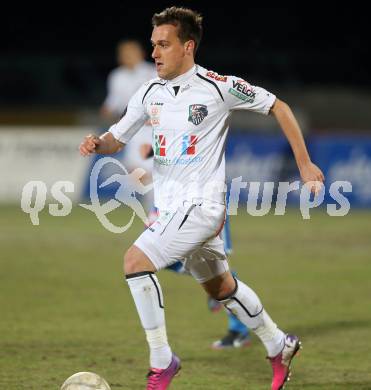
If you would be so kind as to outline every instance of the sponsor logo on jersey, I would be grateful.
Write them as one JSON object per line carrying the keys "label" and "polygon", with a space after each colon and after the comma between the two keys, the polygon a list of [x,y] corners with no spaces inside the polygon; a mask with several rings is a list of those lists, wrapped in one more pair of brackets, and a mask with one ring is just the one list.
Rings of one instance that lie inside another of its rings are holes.
{"label": "sponsor logo on jersey", "polygon": [[253,103],[255,99],[256,94],[252,88],[246,81],[240,79],[238,80],[233,80],[233,84],[232,88],[229,88],[229,93],[242,100],[249,103]]}
{"label": "sponsor logo on jersey", "polygon": [[207,106],[202,104],[194,104],[189,106],[189,114],[188,121],[193,123],[195,125],[199,125],[208,114]]}
{"label": "sponsor logo on jersey", "polygon": [[164,135],[158,134],[160,135],[155,135],[155,143],[154,154],[157,156],[166,156],[166,139]]}
{"label": "sponsor logo on jersey", "polygon": [[196,144],[198,139],[196,135],[184,135],[182,139],[182,150],[181,155],[194,155],[196,152]]}
{"label": "sponsor logo on jersey", "polygon": [[206,75],[208,77],[212,79],[215,79],[217,81],[226,82],[228,78],[227,77],[227,76],[218,75],[217,73],[210,71],[208,71]]}
{"label": "sponsor logo on jersey", "polygon": [[192,157],[181,157],[173,159],[173,164],[176,165],[185,165],[201,163],[203,161],[203,157],[201,156],[196,156]]}
{"label": "sponsor logo on jersey", "polygon": [[201,163],[204,159],[204,157],[202,156],[188,156],[190,157],[185,156],[177,157],[170,159],[166,157],[162,157],[154,155],[154,162],[157,164],[164,166],[165,166],[188,165]]}
{"label": "sponsor logo on jersey", "polygon": [[169,158],[167,155],[166,146],[166,139],[163,135],[159,134],[160,135],[155,135],[154,162],[160,165],[164,166],[185,165],[201,163],[205,157],[196,155],[196,149],[198,138],[196,135],[183,135],[181,141],[181,151],[180,156],[176,157]]}
{"label": "sponsor logo on jersey", "polygon": [[156,156],[155,154],[154,158],[154,162],[160,165],[165,166],[169,166],[173,165],[171,159],[164,157]]}
{"label": "sponsor logo on jersey", "polygon": [[152,102],[150,105],[150,112],[151,124],[154,125],[159,125],[160,123],[160,119],[161,111],[163,104],[164,103],[156,102]]}
{"label": "sponsor logo on jersey", "polygon": [[188,84],[187,85],[181,88],[180,91],[182,93],[191,88],[191,86],[192,85]]}

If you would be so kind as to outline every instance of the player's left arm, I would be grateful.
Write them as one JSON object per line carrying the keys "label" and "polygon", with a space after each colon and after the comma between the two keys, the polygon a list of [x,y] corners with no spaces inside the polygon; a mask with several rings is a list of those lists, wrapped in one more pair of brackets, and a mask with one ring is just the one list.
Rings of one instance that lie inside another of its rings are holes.
{"label": "player's left arm", "polygon": [[[226,76],[218,84],[223,93],[224,103],[227,110],[247,110],[266,115],[271,114],[275,117],[288,140],[292,148],[300,173],[302,179],[304,183],[311,182],[324,182],[324,176],[320,169],[312,162],[308,153],[301,130],[289,106],[274,95],[263,88],[251,85],[243,79],[233,76]],[[311,190],[317,193],[321,187],[319,184],[311,186]]]}
{"label": "player's left arm", "polygon": [[[302,179],[304,183],[311,182],[324,182],[324,176],[319,167],[314,164],[311,160],[308,152],[305,143],[300,127],[289,105],[277,98],[276,98],[274,103],[270,110],[270,114],[274,116],[279,124],[290,144],[294,154],[300,173]],[[318,193],[319,188],[317,187],[311,189]]]}

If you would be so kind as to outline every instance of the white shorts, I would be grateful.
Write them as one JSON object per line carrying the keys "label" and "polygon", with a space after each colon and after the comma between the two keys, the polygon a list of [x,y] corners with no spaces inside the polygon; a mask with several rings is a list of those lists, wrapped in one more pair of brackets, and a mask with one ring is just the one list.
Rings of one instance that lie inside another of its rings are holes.
{"label": "white shorts", "polygon": [[225,205],[211,201],[198,198],[191,202],[185,201],[174,213],[162,212],[154,224],[141,234],[134,244],[146,254],[157,269],[162,269],[180,260],[196,280],[201,283],[205,282],[229,270],[223,242],[219,234],[223,226],[225,217]]}

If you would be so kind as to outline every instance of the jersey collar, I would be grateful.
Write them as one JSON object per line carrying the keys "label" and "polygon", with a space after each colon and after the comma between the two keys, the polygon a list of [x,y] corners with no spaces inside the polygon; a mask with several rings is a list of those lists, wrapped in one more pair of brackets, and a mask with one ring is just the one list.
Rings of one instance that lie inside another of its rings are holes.
{"label": "jersey collar", "polygon": [[172,87],[175,86],[179,86],[191,78],[197,71],[197,65],[195,64],[190,70],[183,74],[173,79],[168,81],[167,84]]}

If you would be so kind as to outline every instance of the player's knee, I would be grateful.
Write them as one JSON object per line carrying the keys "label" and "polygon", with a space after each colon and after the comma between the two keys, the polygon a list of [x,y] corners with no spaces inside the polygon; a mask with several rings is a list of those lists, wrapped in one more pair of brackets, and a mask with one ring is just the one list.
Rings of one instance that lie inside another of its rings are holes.
{"label": "player's knee", "polygon": [[152,263],[144,253],[138,248],[132,245],[127,251],[124,256],[124,271],[125,275],[141,272],[148,271],[155,272],[156,270]]}
{"label": "player's knee", "polygon": [[136,256],[135,252],[132,248],[134,247],[130,247],[126,252],[124,256],[124,271],[125,275],[128,275],[136,272],[140,272],[136,269],[138,269],[138,256]]}
{"label": "player's knee", "polygon": [[223,282],[219,287],[219,288],[213,291],[211,295],[213,299],[221,300],[225,299],[233,294],[235,290],[235,283],[231,284],[226,282]]}
{"label": "player's knee", "polygon": [[229,271],[223,274],[216,277],[209,281],[204,283],[203,286],[206,292],[213,298],[219,300],[225,299],[225,298],[230,296],[234,293],[236,286],[235,280]]}

